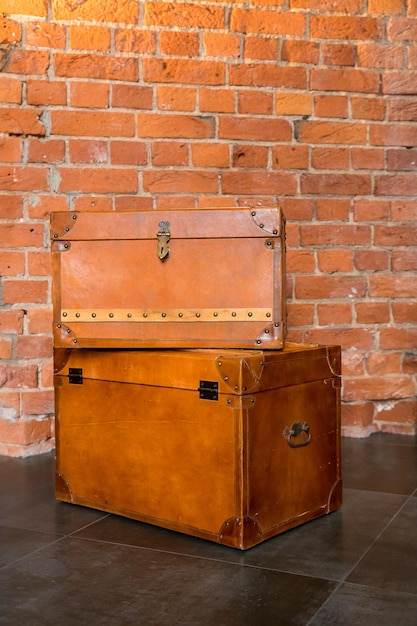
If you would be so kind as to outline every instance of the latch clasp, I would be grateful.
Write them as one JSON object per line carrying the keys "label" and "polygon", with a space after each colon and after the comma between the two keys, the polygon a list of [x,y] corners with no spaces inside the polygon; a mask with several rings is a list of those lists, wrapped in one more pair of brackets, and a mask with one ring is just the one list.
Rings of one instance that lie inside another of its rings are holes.
{"label": "latch clasp", "polygon": [[168,245],[171,235],[169,229],[170,223],[167,221],[160,221],[159,224],[160,229],[157,233],[157,254],[159,259],[163,261],[168,258],[170,253],[170,249]]}

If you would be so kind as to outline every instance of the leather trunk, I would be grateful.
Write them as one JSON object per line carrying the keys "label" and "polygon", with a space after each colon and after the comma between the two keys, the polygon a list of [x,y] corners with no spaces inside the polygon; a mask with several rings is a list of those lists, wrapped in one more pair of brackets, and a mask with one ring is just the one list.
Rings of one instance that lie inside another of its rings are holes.
{"label": "leather trunk", "polygon": [[51,235],[54,318],[54,343],[55,347],[92,348],[243,348],[282,349],[285,330],[285,232],[283,215],[279,208],[225,209],[104,212],[60,212],[51,214]]}
{"label": "leather trunk", "polygon": [[56,497],[61,500],[125,516],[241,549],[246,549],[284,531],[332,511],[340,506],[342,497],[340,457],[340,347],[286,344],[281,351],[231,350],[83,350],[59,349],[55,351],[56,422]]}

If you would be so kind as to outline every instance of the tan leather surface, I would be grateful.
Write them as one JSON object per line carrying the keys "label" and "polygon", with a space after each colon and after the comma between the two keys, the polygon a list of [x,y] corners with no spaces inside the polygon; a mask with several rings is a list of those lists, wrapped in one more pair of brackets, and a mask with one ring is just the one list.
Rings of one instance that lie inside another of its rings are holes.
{"label": "tan leather surface", "polygon": [[[154,351],[61,350],[56,353],[57,479],[57,498],[120,514],[244,549],[280,532],[337,508],[341,503],[340,448],[340,377],[333,371],[340,354],[340,348],[290,344],[281,351],[220,351],[214,350]],[[199,397],[198,387],[204,379],[218,383],[218,400],[204,400]],[[307,431],[289,438],[282,434],[296,423],[308,425],[311,441],[298,447],[289,446],[307,441]],[[82,382],[71,384],[68,373],[81,370]]]}

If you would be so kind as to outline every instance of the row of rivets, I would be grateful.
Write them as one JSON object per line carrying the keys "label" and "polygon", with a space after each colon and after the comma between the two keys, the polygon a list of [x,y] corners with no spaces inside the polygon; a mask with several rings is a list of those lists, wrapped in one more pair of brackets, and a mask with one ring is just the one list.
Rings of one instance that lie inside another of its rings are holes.
{"label": "row of rivets", "polygon": [[[114,318],[114,313],[111,312],[107,314],[109,318]],[[197,318],[201,318],[201,314],[202,313],[198,312],[194,314]],[[238,312],[233,311],[231,314],[232,317],[236,317]],[[97,314],[95,312],[91,313],[91,318],[96,318]],[[181,312],[177,314],[180,319],[185,315]],[[63,312],[62,314],[63,318],[68,316],[68,312]],[[76,312],[75,315],[76,318],[80,318],[81,314],[78,312]],[[148,313],[144,312],[142,315],[144,318],[148,318]],[[168,315],[164,312],[162,312],[160,316],[164,318]],[[253,312],[247,312],[248,317],[253,317]],[[218,317],[218,312],[213,312],[213,317]],[[132,313],[127,313],[127,318],[132,318]],[[271,317],[271,313],[267,312],[265,317]],[[265,331],[268,332],[270,331]]]}

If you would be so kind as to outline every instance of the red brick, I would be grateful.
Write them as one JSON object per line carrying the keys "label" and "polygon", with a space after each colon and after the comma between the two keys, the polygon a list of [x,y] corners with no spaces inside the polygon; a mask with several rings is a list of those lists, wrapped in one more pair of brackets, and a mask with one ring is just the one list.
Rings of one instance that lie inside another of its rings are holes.
{"label": "red brick", "polygon": [[417,324],[417,302],[413,301],[399,301],[392,303],[392,307],[394,322],[397,324]]}
{"label": "red brick", "polygon": [[30,219],[49,219],[49,214],[53,211],[61,211],[68,210],[68,198],[63,196],[37,195],[31,195],[28,201],[28,211]]}
{"label": "red brick", "polygon": [[354,328],[349,325],[339,328],[337,326],[314,328],[304,333],[304,340],[309,343],[317,343],[325,345],[340,345],[343,350],[359,350],[366,351],[374,349],[375,343],[375,334],[373,330],[362,328]]}
{"label": "red brick", "polygon": [[389,220],[390,212],[390,201],[374,199],[370,200],[363,199],[354,201],[354,209],[353,214],[355,222],[368,222],[385,221]]}
{"label": "red brick", "polygon": [[359,302],[355,304],[356,316],[356,320],[358,324],[385,324],[390,322],[390,315],[389,304],[386,302]]}
{"label": "red brick", "polygon": [[365,67],[380,68],[385,70],[402,68],[404,64],[404,52],[402,48],[397,45],[370,43],[359,43],[357,46],[358,65]]}
{"label": "red brick", "polygon": [[32,390],[34,391],[22,392],[22,413],[25,415],[45,415],[54,413],[54,390],[46,391]]}
{"label": "red brick", "polygon": [[133,193],[138,191],[138,183],[137,174],[135,169],[97,168],[73,168],[67,167],[58,169],[57,174],[59,178],[58,188],[58,192],[63,193],[81,192],[88,193]]}
{"label": "red brick", "polygon": [[40,251],[28,251],[27,254],[28,265],[28,269],[30,276],[50,276],[52,272],[51,271],[51,255],[49,250],[47,251],[42,250]]}
{"label": "red brick", "polygon": [[386,151],[387,159],[387,169],[396,171],[405,170],[412,171],[417,170],[417,149],[397,148],[399,149],[389,149]]}
{"label": "red brick", "polygon": [[37,360],[45,358],[52,358],[52,337],[44,335],[26,335],[20,336],[20,335],[16,337],[16,359],[35,359]]}
{"label": "red brick", "polygon": [[242,168],[255,168],[259,169],[266,168],[268,164],[269,152],[269,147],[250,144],[242,145],[244,144],[233,145],[232,164],[233,167]]}
{"label": "red brick", "polygon": [[34,192],[47,190],[49,186],[48,181],[48,172],[47,168],[29,167],[30,166],[22,167],[15,167],[5,166],[0,168],[0,189],[8,191],[27,191]]}
{"label": "red brick", "polygon": [[193,88],[171,87],[161,86],[157,88],[157,105],[159,109],[171,111],[187,111],[191,112],[195,110],[197,90]]}
{"label": "red brick", "polygon": [[277,92],[275,95],[275,103],[276,101],[275,112],[279,115],[311,115],[313,110],[313,98],[309,93],[297,92]]}
{"label": "red brick", "polygon": [[172,138],[186,138],[201,139],[214,137],[214,118],[210,116],[199,116],[175,114],[144,114],[137,115],[138,129],[137,133],[139,137]]}
{"label": "red brick", "polygon": [[227,33],[203,32],[203,47],[207,56],[214,57],[238,58],[240,54],[240,39],[238,36]]}
{"label": "red brick", "polygon": [[[22,275],[25,270],[25,258],[24,253],[19,251],[14,252],[9,251],[5,252],[0,252],[0,275],[4,277],[5,276],[13,276]],[[0,329],[1,327],[1,320],[0,322]]]}
{"label": "red brick", "polygon": [[291,141],[292,135],[292,130],[291,125],[287,120],[270,118],[264,118],[240,116],[220,116],[219,120],[218,137],[221,139],[246,140],[257,141]]}
{"label": "red brick", "polygon": [[244,41],[244,59],[271,60],[269,61],[277,60],[278,56],[278,39],[274,37],[251,36],[247,36]]}
{"label": "red brick", "polygon": [[1,71],[14,74],[29,75],[46,75],[48,69],[50,64],[50,60],[48,51],[25,50],[16,48],[12,50],[6,60],[6,62]]}
{"label": "red brick", "polygon": [[122,81],[130,81],[137,82],[139,78],[137,60],[133,58],[112,56],[76,53],[54,53],[55,76],[59,77],[76,78],[83,78]]}
{"label": "red brick", "polygon": [[417,193],[417,182],[415,174],[399,174],[375,176],[375,195],[380,196],[415,196]]}
{"label": "red brick", "polygon": [[66,42],[66,27],[60,24],[48,22],[36,21],[37,22],[27,23],[26,40],[28,46],[39,48],[43,47],[49,49],[61,49],[65,48]]}
{"label": "red brick", "polygon": [[335,248],[333,249],[328,249],[318,250],[317,253],[318,267],[320,271],[325,273],[346,272],[350,272],[354,269],[354,265],[353,261],[354,253],[352,249],[344,248]]}
{"label": "red brick", "polygon": [[230,84],[237,86],[268,87],[294,89],[307,89],[307,75],[305,67],[289,66],[281,66],[274,64],[248,63],[244,64],[230,65]]}
{"label": "red brick", "polygon": [[23,330],[24,313],[22,309],[4,309],[0,311],[0,330],[2,334],[22,334]]}
{"label": "red brick", "polygon": [[361,195],[369,195],[371,192],[371,181],[369,176],[364,174],[342,174],[344,173],[324,174],[302,174],[300,181],[301,194],[314,194],[321,195],[325,194],[336,195],[346,195],[350,196]]}
{"label": "red brick", "polygon": [[391,15],[396,13],[401,14],[403,11],[403,0],[368,0],[368,14],[386,14]]}
{"label": "red brick", "polygon": [[301,120],[296,125],[296,136],[299,142],[312,144],[345,144],[349,145],[356,144],[365,144],[367,140],[367,129],[365,125],[357,123],[343,122],[313,121]]}
{"label": "red brick", "polygon": [[384,120],[386,113],[386,101],[380,98],[371,96],[367,97],[357,96],[352,96],[351,99],[352,119],[365,119],[381,121]]}
{"label": "red brick", "polygon": [[86,26],[82,24],[69,25],[69,35],[70,49],[76,50],[110,51],[111,35],[109,27],[99,26]]}
{"label": "red brick", "polygon": [[324,94],[314,97],[314,109],[316,117],[343,118],[348,117],[348,101],[347,96],[336,95],[336,96]]}
{"label": "red brick", "polygon": [[225,85],[225,62],[206,60],[184,59],[173,59],[143,58],[143,77],[145,82],[154,83],[176,83],[200,85]]}
{"label": "red brick", "polygon": [[136,24],[138,20],[138,15],[139,5],[137,0],[125,0],[121,2],[118,0],[102,0],[98,3],[94,2],[77,2],[79,1],[63,2],[60,0],[52,0],[52,16],[54,20],[75,21],[113,22],[119,24],[119,23]]}
{"label": "red brick", "polygon": [[26,96],[28,104],[33,105],[67,105],[67,87],[65,81],[29,80],[27,82],[27,94]]}
{"label": "red brick", "polygon": [[377,400],[400,399],[414,396],[414,387],[413,382],[410,377],[398,376],[387,376],[379,377],[373,376],[370,378],[346,379],[344,383],[343,399],[348,401],[363,400]]}
{"label": "red brick", "polygon": [[378,246],[386,246],[390,247],[395,246],[415,246],[417,239],[417,225],[391,225],[387,226],[375,226],[374,237],[374,244]]}
{"label": "red brick", "polygon": [[108,197],[93,196],[89,194],[88,196],[81,196],[73,199],[73,207],[75,211],[105,211],[111,210],[114,208],[112,204],[112,199]]}
{"label": "red brick", "polygon": [[288,302],[287,309],[288,316],[287,323],[289,328],[295,327],[310,326],[314,323],[314,304],[305,304]]}
{"label": "red brick", "polygon": [[193,166],[202,168],[207,167],[214,167],[223,168],[229,166],[229,146],[226,144],[195,143],[191,147],[192,162]]}
{"label": "red brick", "polygon": [[193,56],[197,57],[199,53],[199,38],[198,34],[193,32],[161,31],[159,35],[160,46],[161,54],[165,55],[184,56]]}
{"label": "red brick", "polygon": [[20,138],[12,137],[0,137],[0,161],[5,162],[13,163],[14,162],[20,162],[22,159],[22,141]]}
{"label": "red brick", "polygon": [[92,111],[67,111],[55,110],[50,112],[51,120],[51,135],[67,135],[75,137],[84,136],[111,137],[133,137],[135,132],[135,118],[133,113]]}
{"label": "red brick", "polygon": [[414,148],[417,144],[417,128],[410,127],[410,125],[390,124],[370,126],[370,145],[391,146],[397,146]]}
{"label": "red brick", "polygon": [[152,143],[151,153],[152,155],[152,164],[158,166],[174,165],[179,166],[188,164],[188,145],[184,142],[157,142]]}
{"label": "red brick", "polygon": [[290,146],[275,145],[272,149],[272,165],[273,169],[307,169],[309,164],[309,148],[306,146],[300,146],[288,145]]}
{"label": "red brick", "polygon": [[358,271],[386,271],[389,267],[389,253],[385,250],[364,250],[355,250],[355,266]]}
{"label": "red brick", "polygon": [[389,114],[389,120],[394,121],[417,121],[417,103],[414,98],[395,98],[395,100],[391,100],[388,102]]}
{"label": "red brick", "polygon": [[385,72],[382,76],[382,91],[383,95],[415,95],[417,91],[415,72],[405,71],[391,71],[389,72]]}
{"label": "red brick", "polygon": [[271,115],[273,112],[273,97],[272,93],[257,90],[256,92],[249,90],[242,90],[238,92],[238,112],[241,114],[248,114]]}
{"label": "red brick", "polygon": [[296,220],[297,222],[306,221],[311,221],[313,218],[314,209],[313,200],[309,198],[282,198],[279,203],[282,207],[287,220]]}
{"label": "red brick", "polygon": [[71,163],[108,163],[108,153],[107,142],[103,140],[79,140],[75,139],[69,141],[69,159]]}
{"label": "red brick", "polygon": [[159,171],[145,171],[143,174],[143,187],[145,191],[152,193],[216,193],[218,188],[218,177],[217,172],[190,170],[181,170],[175,171],[171,170]]}
{"label": "red brick", "polygon": [[5,17],[3,11],[3,6],[2,9],[2,14],[0,18],[1,43],[3,47],[7,48],[11,46],[15,46],[21,42],[22,38],[22,28],[21,24],[16,21],[9,19]]}
{"label": "red brick", "polygon": [[356,63],[356,52],[354,44],[338,43],[330,43],[322,42],[321,44],[323,63],[327,66],[337,65],[340,66],[354,66]]}
{"label": "red brick", "polygon": [[306,247],[313,246],[346,246],[366,246],[370,244],[372,232],[369,226],[358,226],[354,224],[310,224],[306,225],[301,225],[300,229],[301,239],[301,245]]}
{"label": "red brick", "polygon": [[318,91],[334,91],[372,93],[379,93],[379,72],[372,70],[365,70],[349,68],[335,69],[329,69],[313,68],[311,71],[311,89]]}
{"label": "red brick", "polygon": [[256,171],[252,172],[238,172],[229,171],[221,173],[221,191],[226,194],[253,195],[256,193],[268,195],[294,195],[296,192],[296,179],[293,175],[289,173]]}
{"label": "red brick", "polygon": [[58,140],[38,139],[34,138],[28,140],[28,163],[56,163],[63,162],[65,158],[65,144],[63,140]]}
{"label": "red brick", "polygon": [[325,304],[317,304],[317,310],[318,326],[333,326],[350,325],[352,320],[352,314],[351,305],[348,303],[327,303]]}
{"label": "red brick", "polygon": [[332,169],[345,170],[349,169],[350,157],[350,151],[346,148],[335,148],[328,147],[324,148],[313,148],[311,152],[311,164],[314,169],[319,169],[330,170]]}
{"label": "red brick", "polygon": [[351,155],[352,165],[354,169],[365,170],[363,169],[376,170],[385,170],[385,153],[383,149],[373,148],[352,148]]}
{"label": "red brick", "polygon": [[313,300],[334,298],[360,298],[366,295],[367,285],[366,276],[338,276],[340,275],[330,276],[325,275],[321,276],[296,276],[295,291],[296,297],[302,299],[311,299]]}
{"label": "red brick", "polygon": [[225,28],[225,8],[212,5],[204,6],[193,4],[191,10],[189,4],[178,2],[157,2],[147,1],[145,7],[144,22],[145,26],[154,26],[159,27],[164,26],[190,29],[194,28],[217,29],[221,30]]}
{"label": "red brick", "polygon": [[350,203],[347,199],[327,198],[317,198],[317,219],[321,221],[347,221],[349,216],[350,208]]}
{"label": "red brick", "polygon": [[163,195],[156,198],[156,208],[161,210],[184,208],[184,207],[193,208],[195,205],[196,199],[192,196],[183,195],[179,196],[173,196]]}
{"label": "red brick", "polygon": [[380,349],[385,350],[415,350],[417,343],[417,329],[415,325],[408,328],[380,328]]}
{"label": "red brick", "polygon": [[3,103],[21,104],[22,100],[22,81],[17,79],[3,76],[4,77],[0,77],[0,102]]}
{"label": "red brick", "polygon": [[112,141],[110,145],[110,159],[112,164],[119,165],[146,165],[148,156],[147,153],[147,148],[145,143],[136,141]]}
{"label": "red brick", "polygon": [[365,374],[366,353],[355,349],[354,351],[345,350],[342,354],[342,373],[343,377],[356,376],[361,376]]}
{"label": "red brick", "polygon": [[37,387],[38,381],[38,374],[37,365],[33,364],[22,365],[0,364],[0,386],[5,389],[10,388],[32,388]]}
{"label": "red brick", "polygon": [[370,375],[380,375],[396,374],[401,372],[401,358],[400,353],[395,352],[393,353],[379,352],[373,351],[369,353],[367,360],[367,370]]}
{"label": "red brick", "polygon": [[[51,437],[51,433],[52,421],[48,419],[35,419],[31,420],[25,419],[20,419],[16,422],[0,422],[0,440],[9,444],[19,445],[18,444],[30,447],[30,444],[42,441]],[[7,456],[14,456],[11,454],[7,453]]]}
{"label": "red brick", "polygon": [[339,0],[291,0],[291,9],[297,9],[320,10],[325,13],[329,12],[339,12],[342,10],[348,13],[355,13],[362,11],[363,5],[362,0],[343,0],[343,3]]}
{"label": "red brick", "polygon": [[310,35],[314,39],[365,40],[380,40],[383,36],[383,24],[382,19],[371,17],[355,15],[334,16],[324,15],[311,15]]}
{"label": "red brick", "polygon": [[235,93],[233,90],[225,89],[208,89],[203,88],[199,90],[200,110],[204,112],[234,113],[236,107],[235,98]]}
{"label": "red brick", "polygon": [[53,387],[54,383],[54,370],[52,360],[47,361],[41,364],[41,386],[44,388],[49,387]]}
{"label": "red brick", "polygon": [[115,50],[122,52],[128,52],[140,54],[154,54],[156,50],[156,33],[146,30],[133,29],[129,28],[130,29],[116,29],[115,36]]}
{"label": "red brick", "polygon": [[313,251],[305,249],[296,249],[298,250],[287,249],[286,260],[286,269],[288,273],[294,273],[298,274],[305,273],[312,273],[315,271],[316,265],[315,259]]}
{"label": "red brick", "polygon": [[369,276],[369,296],[374,297],[403,298],[415,298],[415,278],[410,274],[405,273],[403,274],[377,274]]}
{"label": "red brick", "polygon": [[417,26],[416,21],[417,20],[403,17],[391,17],[388,23],[387,32],[388,40],[400,42],[405,41],[415,41],[417,38]]}
{"label": "red brick", "polygon": [[415,246],[410,249],[402,250],[392,250],[392,269],[395,271],[417,271],[417,247]]}
{"label": "red brick", "polygon": [[42,280],[8,279],[3,281],[3,300],[5,304],[10,304],[14,305],[18,304],[37,303],[45,303],[48,299],[48,281]]}
{"label": "red brick", "polygon": [[[13,348],[12,339],[10,338],[0,337],[0,358],[3,359],[11,359],[12,357]],[[2,406],[1,394],[0,396],[0,406],[2,409],[3,413],[3,415],[5,410],[3,404]]]}
{"label": "red brick", "polygon": [[29,309],[27,315],[28,322],[27,327],[29,334],[34,335],[47,335],[51,333],[51,330],[53,321],[53,317],[51,307],[47,308],[37,308]]}
{"label": "red brick", "polygon": [[27,135],[44,136],[46,132],[44,125],[40,120],[40,117],[43,111],[36,109],[26,109],[4,108],[0,110],[0,133],[3,133],[15,135]]}
{"label": "red brick", "polygon": [[[417,408],[417,402],[414,400],[405,400],[397,402],[388,401],[386,406],[380,406],[378,412],[377,420],[392,422],[401,422],[405,424],[416,424]],[[391,428],[389,432],[393,432]],[[384,430],[383,426],[381,430]]]}
{"label": "red brick", "polygon": [[151,87],[147,87],[132,85],[114,84],[112,90],[112,103],[113,107],[121,107],[129,109],[141,109],[143,110],[152,109],[153,101],[153,90]]}
{"label": "red brick", "polygon": [[107,84],[80,82],[71,83],[70,90],[70,105],[73,107],[100,108],[108,108],[109,102],[109,85]]}
{"label": "red brick", "polygon": [[288,39],[283,41],[281,52],[281,60],[292,63],[317,64],[319,59],[320,48],[318,43],[316,42],[301,40],[292,40]]}
{"label": "red brick", "polygon": [[256,9],[257,10],[232,7],[231,20],[231,31],[246,33],[265,34],[289,36],[297,36],[301,37],[306,34],[306,18],[304,14],[300,12],[296,12]]}
{"label": "red brick", "polygon": [[2,0],[2,11],[6,14],[32,16],[47,17],[48,9],[48,0]]}
{"label": "red brick", "polygon": [[413,352],[407,352],[404,356],[402,364],[402,369],[404,373],[412,374],[416,374],[417,372],[417,355]]}
{"label": "red brick", "polygon": [[357,403],[342,404],[342,426],[368,426],[372,424],[374,413],[374,407],[372,402],[355,402]]}

